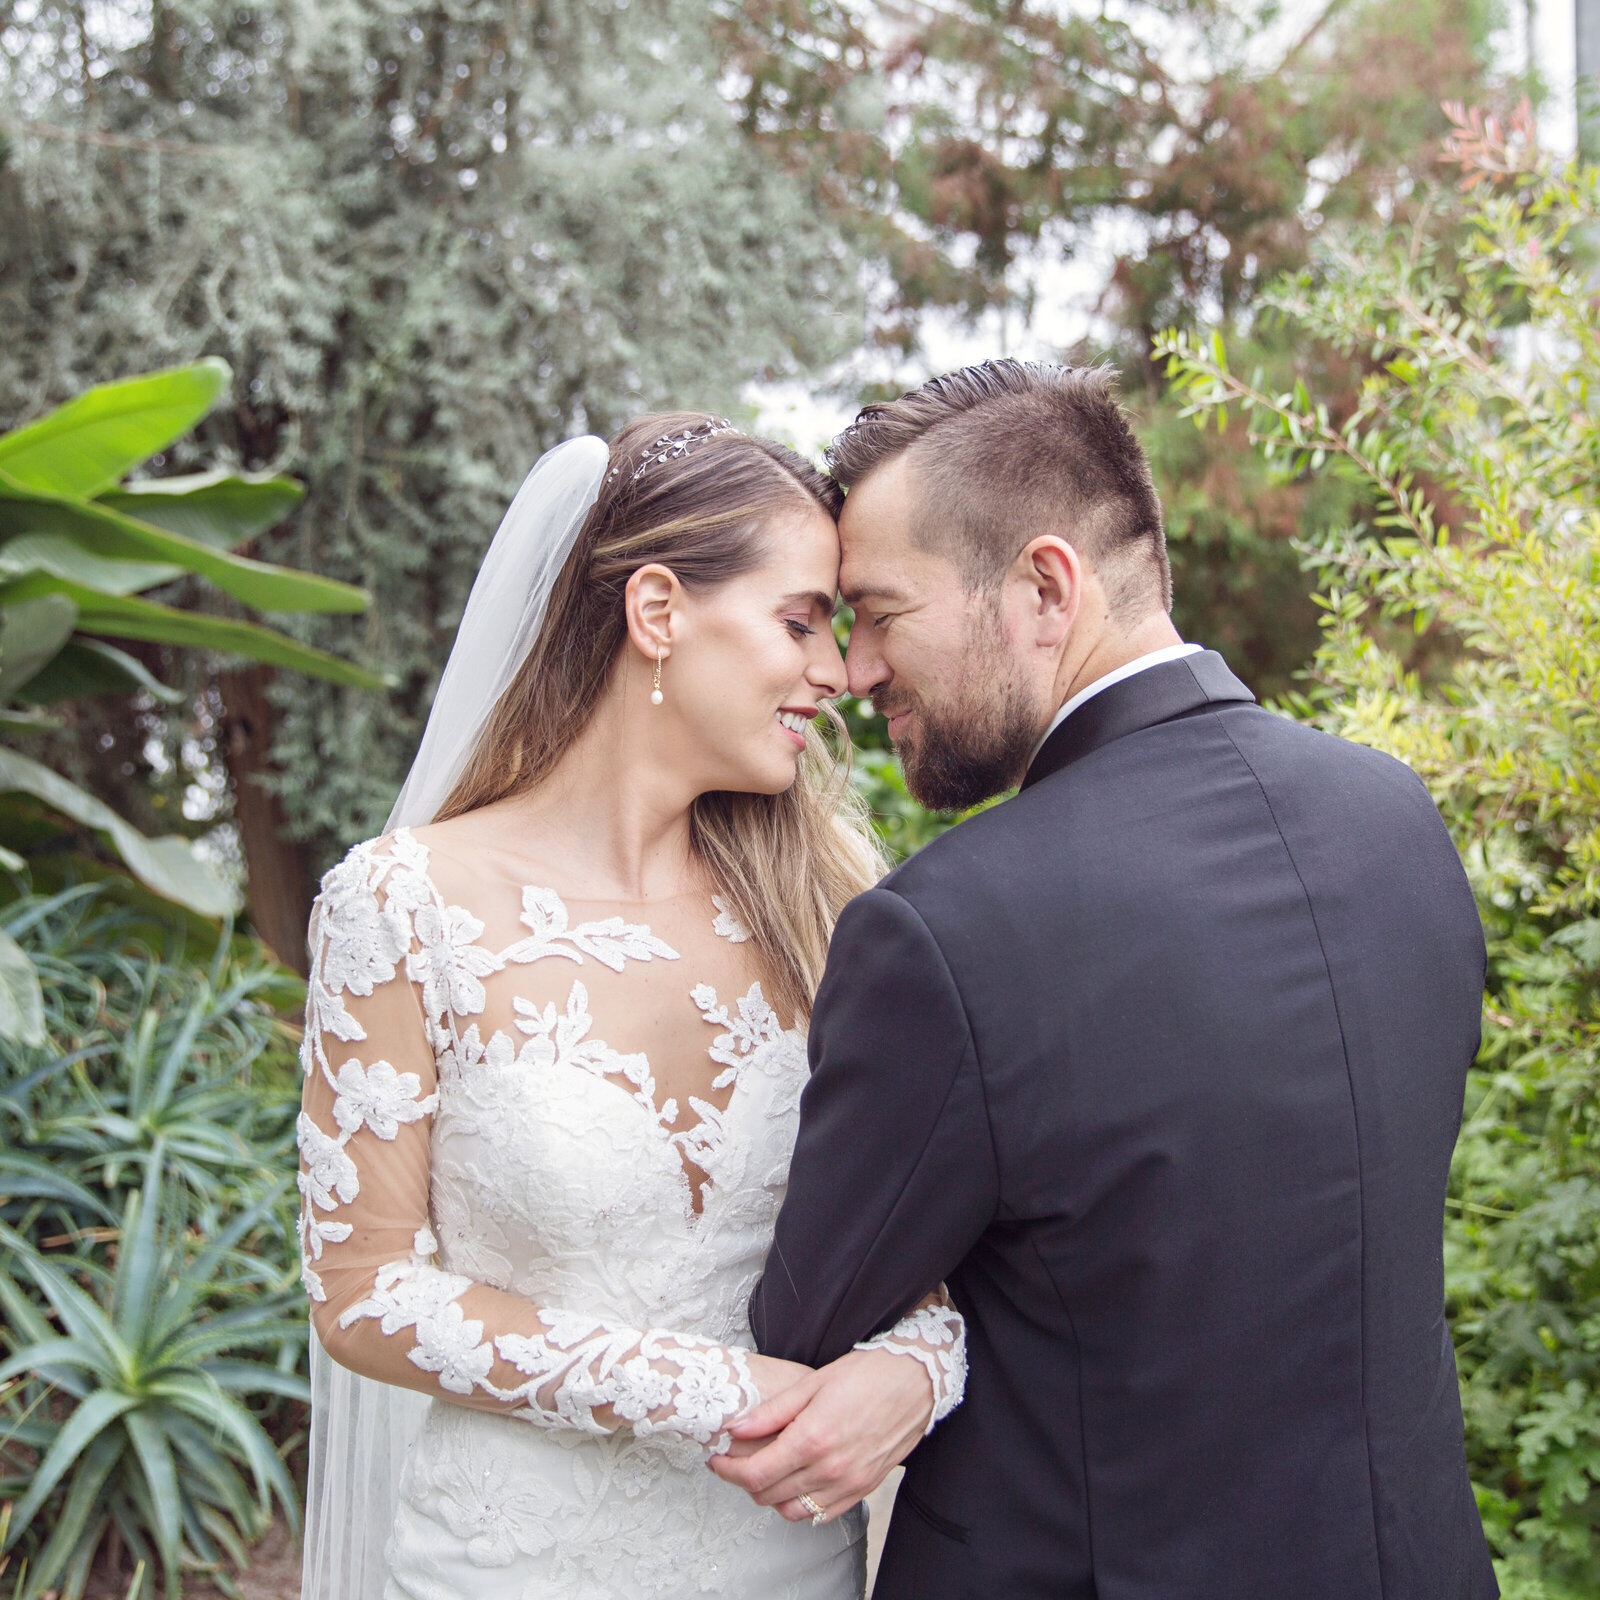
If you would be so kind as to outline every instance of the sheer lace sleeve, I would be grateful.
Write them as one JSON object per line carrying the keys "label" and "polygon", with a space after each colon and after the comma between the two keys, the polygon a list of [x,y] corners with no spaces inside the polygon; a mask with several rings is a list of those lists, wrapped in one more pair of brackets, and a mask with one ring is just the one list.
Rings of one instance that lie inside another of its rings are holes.
{"label": "sheer lace sleeve", "polygon": [[925,1434],[962,1402],[967,1371],[965,1321],[942,1285],[890,1329],[853,1347],[858,1350],[882,1350],[916,1359],[927,1372],[933,1388],[934,1405]]}
{"label": "sheer lace sleeve", "polygon": [[626,1327],[568,1308],[536,1306],[512,1293],[441,1269],[429,1220],[429,1149],[438,1085],[433,1019],[449,1009],[474,1010],[471,994],[444,996],[438,987],[482,985],[473,961],[494,959],[472,943],[478,931],[460,908],[442,909],[428,885],[420,849],[404,833],[355,850],[325,877],[312,922],[302,1110],[298,1121],[303,1275],[318,1336],[333,1359],[366,1376],[556,1429],[660,1435],[725,1449],[727,1422],[760,1399],[743,1351],[689,1335]]}

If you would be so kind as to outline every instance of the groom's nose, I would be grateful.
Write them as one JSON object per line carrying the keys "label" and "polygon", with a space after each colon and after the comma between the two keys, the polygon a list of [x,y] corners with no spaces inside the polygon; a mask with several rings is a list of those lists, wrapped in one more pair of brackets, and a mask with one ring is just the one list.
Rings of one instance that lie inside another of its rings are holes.
{"label": "groom's nose", "polygon": [[845,661],[849,692],[859,698],[867,698],[892,676],[872,637],[871,630],[858,625],[852,628],[845,655]]}

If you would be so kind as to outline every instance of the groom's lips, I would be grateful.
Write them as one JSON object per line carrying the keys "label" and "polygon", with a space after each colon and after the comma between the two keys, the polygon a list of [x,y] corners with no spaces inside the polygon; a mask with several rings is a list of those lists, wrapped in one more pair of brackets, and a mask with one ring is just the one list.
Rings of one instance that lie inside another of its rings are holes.
{"label": "groom's lips", "polygon": [[887,721],[887,733],[892,741],[898,739],[899,735],[910,715],[910,710],[900,710],[889,715]]}

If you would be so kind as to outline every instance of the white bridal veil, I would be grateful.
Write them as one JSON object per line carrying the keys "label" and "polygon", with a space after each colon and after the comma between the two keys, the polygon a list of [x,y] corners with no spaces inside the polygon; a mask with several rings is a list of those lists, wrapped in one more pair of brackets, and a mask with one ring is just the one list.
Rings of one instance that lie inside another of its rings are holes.
{"label": "white bridal veil", "polygon": [[[594,436],[565,441],[539,459],[514,497],[476,577],[411,770],[388,818],[386,830],[430,822],[458,779],[494,708],[533,646],[544,619],[551,590],[600,489],[610,459],[606,444]],[[331,1361],[312,1330],[310,1353],[312,1416],[301,1600],[381,1600],[387,1575],[384,1549],[395,1513],[401,1467],[429,1401],[422,1394],[357,1376]]]}

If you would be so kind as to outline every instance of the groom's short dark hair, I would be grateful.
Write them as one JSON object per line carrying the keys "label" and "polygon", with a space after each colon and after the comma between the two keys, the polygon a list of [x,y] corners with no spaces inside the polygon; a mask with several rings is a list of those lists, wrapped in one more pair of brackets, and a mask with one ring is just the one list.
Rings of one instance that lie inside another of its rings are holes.
{"label": "groom's short dark hair", "polygon": [[1065,536],[1096,569],[1114,612],[1126,616],[1160,605],[1171,610],[1171,580],[1160,507],[1148,462],[1116,397],[1116,376],[1109,367],[1079,368],[1003,358],[933,378],[895,401],[865,407],[827,450],[829,470],[848,489],[892,459],[913,451],[921,489],[912,524],[916,544],[951,558],[973,590],[994,587],[1027,542],[1049,531]]}

